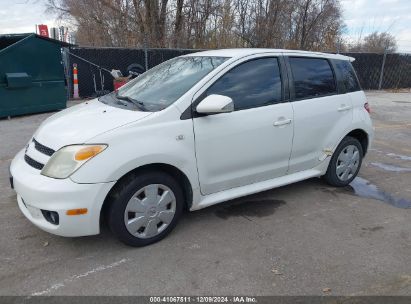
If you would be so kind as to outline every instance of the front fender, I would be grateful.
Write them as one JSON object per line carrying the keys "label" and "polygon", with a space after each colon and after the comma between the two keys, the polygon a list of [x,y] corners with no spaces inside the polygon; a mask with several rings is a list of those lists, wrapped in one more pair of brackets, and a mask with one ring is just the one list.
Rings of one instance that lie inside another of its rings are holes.
{"label": "front fender", "polygon": [[182,171],[187,177],[193,186],[198,185],[198,179],[196,166],[194,138],[192,126],[192,120],[174,120],[170,121],[153,123],[145,126],[137,125],[125,126],[94,138],[92,142],[108,143],[108,148],[85,164],[70,177],[74,182],[81,183],[98,183],[116,181],[129,172],[139,167],[155,163],[171,165]]}

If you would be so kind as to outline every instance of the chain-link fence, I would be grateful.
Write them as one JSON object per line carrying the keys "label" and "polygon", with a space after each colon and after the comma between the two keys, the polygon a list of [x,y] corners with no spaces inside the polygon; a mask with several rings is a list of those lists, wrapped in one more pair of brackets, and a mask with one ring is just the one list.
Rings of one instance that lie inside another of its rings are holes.
{"label": "chain-link fence", "polygon": [[172,49],[149,49],[111,48],[83,48],[78,47],[74,48],[70,48],[68,53],[70,70],[70,77],[69,81],[72,81],[72,73],[73,65],[76,64],[78,71],[79,93],[81,97],[88,97],[101,95],[105,92],[113,90],[113,78],[109,72],[113,69],[121,71],[124,76],[128,76],[128,68],[139,67],[143,71],[147,68],[149,69],[165,61],[175,57],[194,52],[200,50]]}
{"label": "chain-link fence", "polygon": [[411,88],[411,54],[386,54],[364,53],[346,53],[342,55],[352,56],[356,59],[353,63],[353,65],[357,73],[362,88],[366,90],[389,89]]}
{"label": "chain-link fence", "polygon": [[[109,72],[113,69],[119,70],[127,77],[130,67],[138,67],[144,71],[146,67],[151,68],[158,64],[171,58],[190,53],[196,52],[202,50],[188,49],[146,49],[114,48],[93,48],[75,47],[68,50],[66,63],[68,66],[68,82],[70,91],[72,97],[72,73],[73,65],[76,64],[78,69],[79,90],[81,98],[87,97],[98,96],[113,90],[113,78]],[[361,86],[365,90],[411,88],[411,54],[385,54],[363,53],[343,53],[356,59],[353,63],[356,70]]]}

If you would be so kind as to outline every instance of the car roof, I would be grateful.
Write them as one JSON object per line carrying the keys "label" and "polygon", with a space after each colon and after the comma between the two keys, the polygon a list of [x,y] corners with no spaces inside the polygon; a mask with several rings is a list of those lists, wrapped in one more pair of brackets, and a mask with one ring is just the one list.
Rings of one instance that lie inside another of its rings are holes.
{"label": "car roof", "polygon": [[246,56],[262,54],[267,53],[281,53],[285,55],[290,55],[299,56],[297,55],[305,56],[334,59],[354,61],[355,58],[338,54],[305,51],[297,50],[279,49],[257,48],[234,48],[232,49],[224,49],[210,50],[192,53],[184,56],[216,56],[236,58],[238,59]]}

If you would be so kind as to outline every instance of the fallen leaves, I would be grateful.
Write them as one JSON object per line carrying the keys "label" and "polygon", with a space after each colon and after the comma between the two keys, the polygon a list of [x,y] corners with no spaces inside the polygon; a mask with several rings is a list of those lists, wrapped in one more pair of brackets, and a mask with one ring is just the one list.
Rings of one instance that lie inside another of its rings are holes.
{"label": "fallen leaves", "polygon": [[276,275],[282,275],[282,273],[278,270],[274,268],[270,271]]}

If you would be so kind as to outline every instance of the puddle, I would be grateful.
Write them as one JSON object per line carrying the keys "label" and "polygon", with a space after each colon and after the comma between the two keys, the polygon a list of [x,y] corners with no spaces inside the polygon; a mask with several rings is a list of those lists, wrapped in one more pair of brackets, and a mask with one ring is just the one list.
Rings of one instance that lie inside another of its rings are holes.
{"label": "puddle", "polygon": [[401,155],[393,153],[389,153],[385,155],[387,155],[387,156],[398,159],[403,160],[411,161],[411,156]]}
{"label": "puddle", "polygon": [[268,216],[274,213],[277,208],[287,203],[282,200],[259,200],[257,201],[246,201],[238,203],[227,204],[220,207],[215,211],[215,215],[220,218],[225,219],[235,216],[256,217],[260,218]]}
{"label": "puddle", "polygon": [[383,154],[389,157],[400,160],[411,161],[411,156],[404,155],[393,153],[387,153],[383,151],[377,149],[371,148],[368,150],[373,151],[374,151],[380,154]]}
{"label": "puddle", "polygon": [[396,197],[389,193],[381,190],[375,185],[365,179],[360,177],[356,177],[350,184],[350,185],[345,188],[346,189],[358,196],[366,198],[370,198],[375,199],[399,208],[404,208],[408,209],[411,208],[411,200]]}
{"label": "puddle", "polygon": [[398,103],[403,103],[408,104],[406,103],[411,103],[411,101],[406,101],[401,100],[397,101],[393,101],[391,102]]}
{"label": "puddle", "polygon": [[370,164],[381,169],[386,170],[384,171],[395,172],[411,172],[411,168],[400,167],[398,166],[381,163],[375,162],[371,162]]}
{"label": "puddle", "polygon": [[373,227],[366,227],[360,228],[362,229],[360,230],[373,232],[384,229],[384,227],[382,226],[377,226]]}
{"label": "puddle", "polygon": [[359,235],[363,237],[365,236],[369,236],[373,233],[377,231],[383,230],[385,228],[382,226],[377,226],[373,227],[362,227],[360,232]]}

